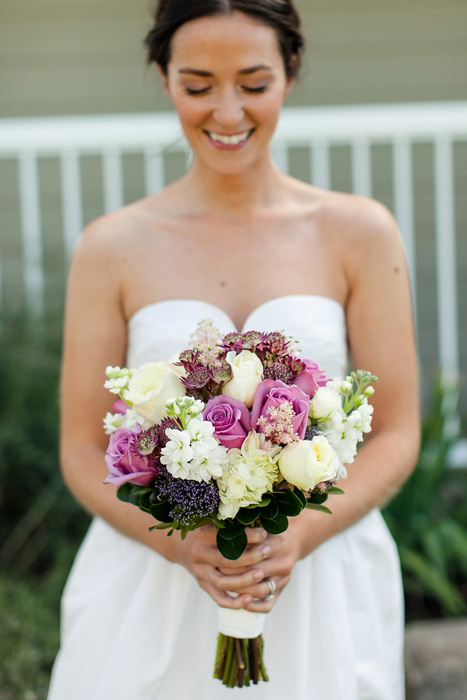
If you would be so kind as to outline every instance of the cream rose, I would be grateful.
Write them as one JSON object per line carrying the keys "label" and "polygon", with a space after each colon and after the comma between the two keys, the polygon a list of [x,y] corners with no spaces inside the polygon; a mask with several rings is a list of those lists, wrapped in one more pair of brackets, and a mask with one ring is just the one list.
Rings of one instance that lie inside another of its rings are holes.
{"label": "cream rose", "polygon": [[222,387],[222,393],[243,403],[247,408],[251,408],[256,390],[258,386],[263,379],[264,373],[263,366],[257,355],[248,350],[244,350],[237,354],[233,351],[227,353],[226,358],[232,368],[233,378]]}
{"label": "cream rose", "polygon": [[332,414],[342,411],[342,398],[335,390],[325,387],[320,387],[314,395],[310,402],[309,416],[317,420],[328,420]]}
{"label": "cream rose", "polygon": [[316,436],[311,440],[305,440],[291,443],[283,448],[279,456],[278,465],[283,478],[293,485],[304,490],[312,490],[319,482],[332,479],[336,476],[339,468],[339,459],[335,451],[324,436]]}
{"label": "cream rose", "polygon": [[170,399],[177,398],[185,395],[186,391],[178,376],[172,371],[166,362],[144,363],[135,371],[130,381],[125,397],[133,406],[136,412],[152,423],[158,423],[166,416],[165,407],[165,402]]}

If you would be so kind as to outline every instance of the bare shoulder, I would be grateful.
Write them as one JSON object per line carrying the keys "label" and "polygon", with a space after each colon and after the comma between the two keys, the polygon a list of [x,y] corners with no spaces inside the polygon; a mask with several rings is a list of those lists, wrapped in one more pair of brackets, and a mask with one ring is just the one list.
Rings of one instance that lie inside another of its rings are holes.
{"label": "bare shoulder", "polygon": [[383,249],[399,248],[401,243],[400,235],[396,221],[389,209],[379,202],[366,197],[342,193],[324,192],[321,196],[318,216],[320,225],[329,237],[335,238],[338,243],[356,254],[375,255]]}

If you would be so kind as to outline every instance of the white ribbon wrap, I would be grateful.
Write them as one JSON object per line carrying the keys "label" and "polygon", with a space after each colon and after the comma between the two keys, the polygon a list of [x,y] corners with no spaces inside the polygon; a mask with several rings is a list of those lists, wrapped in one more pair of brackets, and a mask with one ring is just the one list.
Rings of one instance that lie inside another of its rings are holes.
{"label": "white ribbon wrap", "polygon": [[257,613],[242,609],[235,609],[218,607],[218,628],[219,632],[227,636],[243,639],[255,638],[262,634],[264,628],[266,613]]}

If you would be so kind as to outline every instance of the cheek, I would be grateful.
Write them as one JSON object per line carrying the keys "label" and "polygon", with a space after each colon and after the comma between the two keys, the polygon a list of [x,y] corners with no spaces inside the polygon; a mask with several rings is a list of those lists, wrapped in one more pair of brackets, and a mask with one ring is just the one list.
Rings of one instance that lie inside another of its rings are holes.
{"label": "cheek", "polygon": [[200,104],[194,103],[192,97],[189,101],[181,97],[172,101],[182,123],[187,126],[196,126],[204,117],[206,113],[206,109]]}

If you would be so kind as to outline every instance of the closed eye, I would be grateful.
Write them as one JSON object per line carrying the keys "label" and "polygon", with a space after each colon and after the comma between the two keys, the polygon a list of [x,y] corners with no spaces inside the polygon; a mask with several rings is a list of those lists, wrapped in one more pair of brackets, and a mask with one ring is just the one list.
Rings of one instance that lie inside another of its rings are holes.
{"label": "closed eye", "polygon": [[210,89],[209,85],[208,87],[196,90],[192,89],[193,88],[186,87],[184,88],[185,92],[189,95],[199,95],[206,94]]}
{"label": "closed eye", "polygon": [[263,85],[265,86],[255,87],[242,86],[243,90],[250,93],[261,93],[265,92],[268,88],[268,85]]}

